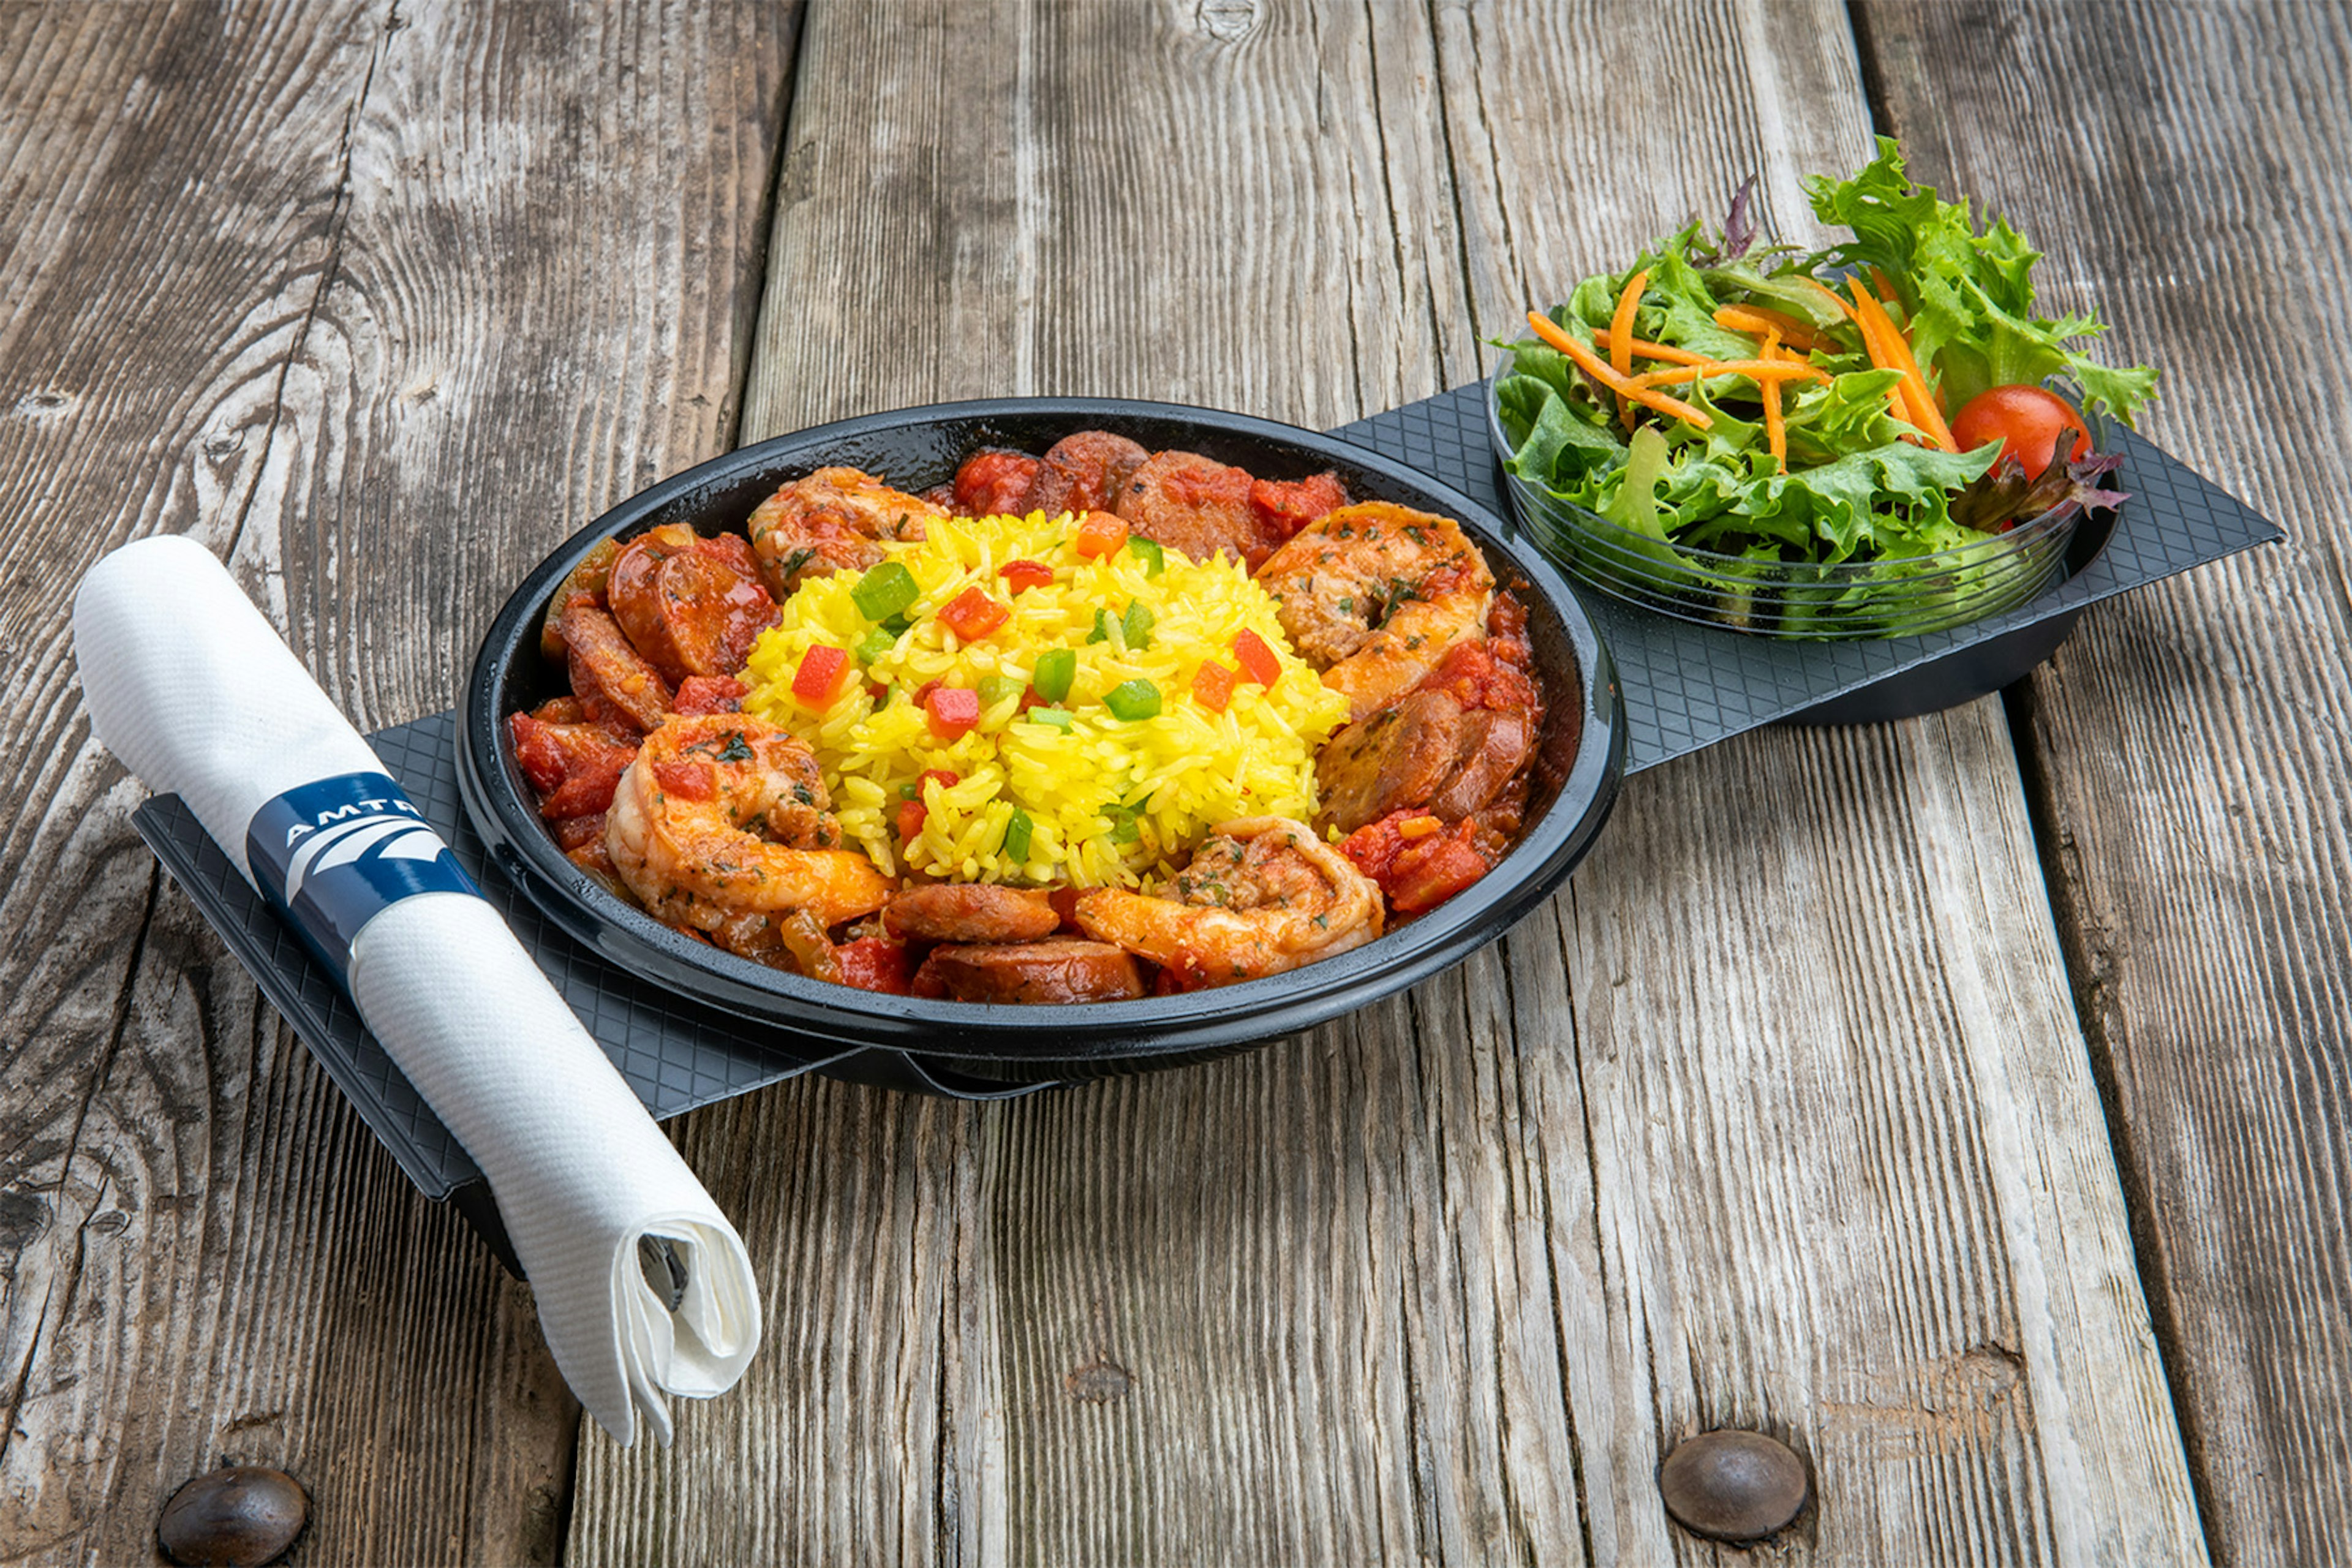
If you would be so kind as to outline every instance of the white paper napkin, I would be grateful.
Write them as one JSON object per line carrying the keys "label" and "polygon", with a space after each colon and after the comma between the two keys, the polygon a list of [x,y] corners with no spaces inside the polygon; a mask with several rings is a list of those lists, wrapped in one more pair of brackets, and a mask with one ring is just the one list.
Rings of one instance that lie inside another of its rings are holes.
{"label": "white paper napkin", "polygon": [[[623,1445],[632,1442],[638,1412],[664,1446],[672,1432],[663,1394],[707,1398],[739,1379],[761,1335],[761,1308],[748,1257],[738,1235],[495,910],[474,895],[443,891],[404,897],[367,921],[351,943],[349,988],[361,1017],[486,1175],[530,1282],[555,1362],[587,1409]],[[74,606],[74,647],[96,734],[152,789],[177,794],[250,880],[247,830],[258,809],[289,791],[333,775],[386,771],[209,551],[187,539],[169,535],[139,541],[105,556],[84,578]],[[667,1239],[688,1276],[675,1312],[647,1282],[638,1257],[644,1237]]]}

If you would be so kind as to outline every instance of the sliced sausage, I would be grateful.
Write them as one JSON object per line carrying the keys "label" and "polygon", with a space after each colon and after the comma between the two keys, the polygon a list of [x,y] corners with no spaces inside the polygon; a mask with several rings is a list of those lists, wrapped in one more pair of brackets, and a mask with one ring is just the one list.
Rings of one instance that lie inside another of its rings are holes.
{"label": "sliced sausage", "polygon": [[685,525],[667,525],[647,531],[625,547],[613,564],[606,593],[613,616],[635,646],[667,679],[730,675],[741,668],[753,640],[778,618],[775,602],[760,580],[747,544],[738,539],[736,550],[716,540],[706,542]]}
{"label": "sliced sausage", "polygon": [[1470,715],[1445,692],[1423,690],[1409,694],[1399,702],[1340,731],[1319,752],[1315,770],[1323,805],[1315,825],[1349,833],[1403,807],[1423,805],[1433,798],[1487,728],[1487,714]]}
{"label": "sliced sausage", "polygon": [[634,646],[614,617],[583,595],[567,605],[560,620],[573,692],[591,722],[619,721],[643,733],[656,729],[674,700],[674,691],[656,668]]}
{"label": "sliced sausage", "polygon": [[1139,534],[1203,563],[1222,551],[1244,561],[1254,571],[1271,554],[1277,542],[1268,536],[1251,500],[1252,475],[1188,451],[1156,453],[1132,473],[1113,509]]}
{"label": "sliced sausage", "polygon": [[1026,943],[1053,934],[1061,920],[1043,891],[1027,891],[987,884],[941,884],[913,887],[897,895],[882,914],[886,930],[891,937],[957,943]]}
{"label": "sliced sausage", "polygon": [[914,994],[943,995],[960,1001],[1003,1005],[1044,1005],[1135,999],[1146,994],[1141,974],[1134,958],[1118,946],[1086,940],[1058,938],[1028,943],[1009,945],[945,945],[933,949],[910,985]]}
{"label": "sliced sausage", "polygon": [[1107,431],[1088,429],[1064,437],[1046,451],[1045,461],[1067,474],[1073,488],[1065,505],[1074,512],[1111,510],[1134,473],[1149,459],[1150,453],[1137,442]]}

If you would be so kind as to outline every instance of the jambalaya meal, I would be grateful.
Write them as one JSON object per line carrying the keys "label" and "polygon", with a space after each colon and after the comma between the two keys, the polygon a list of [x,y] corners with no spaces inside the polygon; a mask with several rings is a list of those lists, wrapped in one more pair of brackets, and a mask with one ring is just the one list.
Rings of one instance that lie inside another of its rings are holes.
{"label": "jambalaya meal", "polygon": [[1455,521],[1380,501],[1352,502],[1334,472],[1287,482],[1091,430],[1036,456],[992,449],[971,455],[949,484],[917,496],[854,468],[824,468],[782,486],[734,532],[707,538],[680,524],[597,546],[553,595],[541,647],[567,671],[571,693],[508,717],[516,758],[568,858],[616,895],[676,930],[775,968],[866,989],[993,1004],[1120,1000],[1267,976],[1353,949],[1462,891],[1497,863],[1519,834],[1544,709],[1518,605]]}

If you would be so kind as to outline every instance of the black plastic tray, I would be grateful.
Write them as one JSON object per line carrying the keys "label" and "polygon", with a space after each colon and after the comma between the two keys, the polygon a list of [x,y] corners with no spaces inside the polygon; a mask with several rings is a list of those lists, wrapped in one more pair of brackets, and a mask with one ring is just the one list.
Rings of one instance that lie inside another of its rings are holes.
{"label": "black plastic tray", "polygon": [[[2049,656],[2089,604],[2281,536],[2281,531],[2138,436],[2120,437],[2126,460],[2116,483],[2133,496],[2110,530],[2087,529],[2068,579],[2030,605],[1972,626],[1893,641],[1810,644],[1759,638],[1649,615],[1597,596],[1586,602],[1615,659],[1625,704],[1628,772],[1638,771],[1769,721],[1863,721],[1936,710],[1995,690]],[[946,1075],[903,1053],[846,1047],[838,1054],[784,1047],[755,1026],[681,1002],[608,966],[552,927],[485,858],[457,799],[453,715],[446,712],[371,736],[387,763],[514,927],[658,1120],[810,1070],[920,1091],[993,1100],[1039,1088]],[[497,1238],[475,1166],[391,1063],[322,971],[258,899],[175,795],[160,795],[133,813],[141,833],[407,1173],[429,1196],[456,1198]],[[1507,516],[1486,434],[1483,386],[1471,385],[1342,427],[1333,434],[1402,461]]]}

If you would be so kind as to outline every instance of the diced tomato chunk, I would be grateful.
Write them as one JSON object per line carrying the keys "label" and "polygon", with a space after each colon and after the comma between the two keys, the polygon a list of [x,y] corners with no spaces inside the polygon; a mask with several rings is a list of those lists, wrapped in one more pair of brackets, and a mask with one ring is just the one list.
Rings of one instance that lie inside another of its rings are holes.
{"label": "diced tomato chunk", "polygon": [[715,797],[715,784],[713,765],[707,762],[675,759],[654,763],[654,779],[664,795],[688,801],[706,802]]}
{"label": "diced tomato chunk", "polygon": [[1439,822],[1419,808],[1406,807],[1366,826],[1341,841],[1336,847],[1364,875],[1381,887],[1392,911],[1408,914],[1427,911],[1484,877],[1489,867],[1473,843],[1476,824],[1465,817],[1449,832],[1431,831]]}
{"label": "diced tomato chunk", "polygon": [[1089,512],[1081,523],[1073,540],[1073,546],[1080,555],[1089,557],[1108,556],[1126,544],[1129,531],[1127,522],[1114,514],[1101,511]]}
{"label": "diced tomato chunk", "polygon": [[1009,562],[999,569],[999,575],[1007,583],[1010,592],[1016,595],[1027,588],[1049,585],[1054,581],[1054,571],[1050,566],[1036,561],[1024,559]]}
{"label": "diced tomato chunk", "polygon": [[1199,666],[1193,683],[1193,693],[1199,703],[1213,711],[1222,712],[1229,703],[1235,683],[1235,670],[1210,660]]}
{"label": "diced tomato chunk", "polygon": [[940,610],[937,618],[964,641],[972,641],[983,637],[1009,619],[1011,612],[1005,605],[974,586],[957,596]]}
{"label": "diced tomato chunk", "polygon": [[970,731],[978,722],[981,711],[978,692],[972,689],[941,686],[930,690],[924,701],[932,734],[943,741],[952,741]]}
{"label": "diced tomato chunk", "polygon": [[600,812],[591,815],[558,819],[552,826],[552,832],[559,845],[568,855],[593,847],[601,853],[606,823],[606,813]]}
{"label": "diced tomato chunk", "polygon": [[1009,451],[989,450],[975,454],[960,468],[953,481],[952,495],[957,507],[967,515],[1018,514],[1027,510],[1024,503],[1044,460],[1035,457]]}
{"label": "diced tomato chunk", "polygon": [[541,796],[541,814],[551,821],[601,814],[610,806],[618,780],[636,755],[637,744],[599,723],[550,723],[525,713],[515,713],[508,720],[518,763]]}
{"label": "diced tomato chunk", "polygon": [[850,657],[845,650],[819,643],[811,647],[803,656],[792,682],[793,694],[803,701],[819,709],[829,707],[838,694],[850,664]]}
{"label": "diced tomato chunk", "polygon": [[1263,528],[1276,541],[1285,541],[1328,513],[1348,503],[1347,492],[1334,473],[1328,471],[1299,481],[1253,480],[1249,491],[1250,507]]}
{"label": "diced tomato chunk", "polygon": [[1451,835],[1433,835],[1407,842],[1398,854],[1384,885],[1391,909],[1406,914],[1428,910],[1469,887],[1486,874],[1488,865],[1471,842],[1475,825],[1466,817]]}
{"label": "diced tomato chunk", "polygon": [[1273,648],[1255,631],[1245,629],[1238,634],[1234,643],[1234,652],[1243,673],[1259,684],[1269,688],[1276,682],[1281,671],[1279,660]]}
{"label": "diced tomato chunk", "polygon": [[689,676],[678,687],[673,711],[682,715],[699,715],[740,711],[742,699],[749,691],[742,682],[730,676]]}
{"label": "diced tomato chunk", "polygon": [[906,944],[884,938],[865,938],[835,946],[841,984],[874,991],[899,994],[907,994],[911,971]]}

